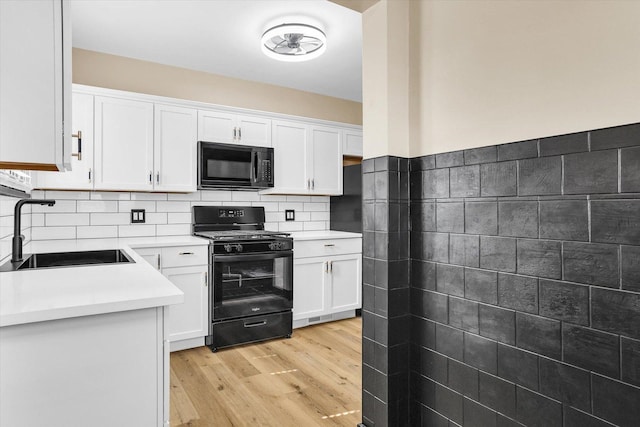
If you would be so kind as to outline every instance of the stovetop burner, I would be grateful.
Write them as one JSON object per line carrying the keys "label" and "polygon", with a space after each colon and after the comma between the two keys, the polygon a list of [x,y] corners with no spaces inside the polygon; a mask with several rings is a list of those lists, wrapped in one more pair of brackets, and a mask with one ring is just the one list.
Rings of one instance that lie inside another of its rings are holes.
{"label": "stovetop burner", "polygon": [[194,235],[216,240],[251,240],[266,239],[289,236],[289,233],[279,232],[264,230],[217,230],[215,231],[205,231],[195,232]]}

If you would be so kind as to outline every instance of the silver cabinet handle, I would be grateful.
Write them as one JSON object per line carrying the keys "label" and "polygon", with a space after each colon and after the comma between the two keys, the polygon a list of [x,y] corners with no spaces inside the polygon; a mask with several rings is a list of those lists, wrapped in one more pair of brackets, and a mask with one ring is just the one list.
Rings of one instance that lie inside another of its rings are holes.
{"label": "silver cabinet handle", "polygon": [[324,244],[325,247],[333,247],[336,245],[334,244]]}
{"label": "silver cabinet handle", "polygon": [[329,266],[329,272],[332,273],[332,261],[330,261],[328,262]]}
{"label": "silver cabinet handle", "polygon": [[93,169],[89,168],[88,173],[88,180],[90,184],[92,181],[92,170]]}
{"label": "silver cabinet handle", "polygon": [[156,183],[159,184],[160,182],[160,173],[158,172],[156,172]]}
{"label": "silver cabinet handle", "polygon": [[237,127],[234,127],[233,130],[233,139],[236,140],[237,138]]}
{"label": "silver cabinet handle", "polygon": [[315,188],[315,180],[313,179],[311,179],[311,189],[314,190]]}
{"label": "silver cabinet handle", "polygon": [[204,272],[204,287],[208,287],[208,272]]}
{"label": "silver cabinet handle", "polygon": [[323,269],[325,273],[328,273],[328,262],[323,262]]}
{"label": "silver cabinet handle", "polygon": [[241,140],[242,137],[241,132],[241,127],[238,127],[238,140]]}
{"label": "silver cabinet handle", "polygon": [[194,255],[194,252],[180,252],[179,255]]}
{"label": "silver cabinet handle", "polygon": [[161,268],[161,256],[158,252],[157,257],[157,269],[160,270]]}
{"label": "silver cabinet handle", "polygon": [[311,189],[311,181],[309,178],[307,181],[307,185],[306,187],[307,189]]}
{"label": "silver cabinet handle", "polygon": [[79,130],[76,134],[74,134],[70,135],[74,138],[77,138],[78,142],[78,152],[76,153],[72,153],[71,156],[76,157],[77,157],[78,161],[82,161],[82,131]]}
{"label": "silver cabinet handle", "polygon": [[149,184],[152,185],[153,183],[153,173],[151,170],[149,173]]}

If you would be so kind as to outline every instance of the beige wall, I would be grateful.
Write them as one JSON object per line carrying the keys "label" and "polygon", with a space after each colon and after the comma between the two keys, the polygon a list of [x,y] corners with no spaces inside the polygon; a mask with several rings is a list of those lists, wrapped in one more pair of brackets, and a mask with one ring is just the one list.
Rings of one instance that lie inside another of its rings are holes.
{"label": "beige wall", "polygon": [[315,118],[359,125],[362,124],[362,103],[355,102],[277,86],[237,79],[150,62],[74,48],[73,53],[73,82],[88,85],[217,104]]}
{"label": "beige wall", "polygon": [[[640,1],[471,1],[410,1],[411,12],[404,31],[411,36],[410,110],[411,156],[484,146],[640,121]],[[387,143],[386,148],[367,136],[367,123],[376,122],[381,116],[365,100],[375,96],[366,90],[374,87],[370,81],[379,77],[368,73],[365,67],[364,88],[365,157],[387,154],[400,155],[405,151]],[[364,53],[372,51],[371,43],[376,41],[366,29],[378,4],[363,13]],[[381,0],[390,8],[397,0]],[[378,88],[380,93],[389,88]]]}

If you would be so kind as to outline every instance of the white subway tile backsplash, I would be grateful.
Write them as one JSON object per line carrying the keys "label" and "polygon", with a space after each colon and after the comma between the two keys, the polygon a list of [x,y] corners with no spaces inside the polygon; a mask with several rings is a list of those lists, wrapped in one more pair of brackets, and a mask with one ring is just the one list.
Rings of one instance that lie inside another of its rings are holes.
{"label": "white subway tile backsplash", "polygon": [[90,192],[70,191],[58,191],[46,190],[44,197],[48,199],[63,200],[90,200]]}
{"label": "white subway tile backsplash", "polygon": [[[300,222],[309,221],[311,220],[311,213],[309,212],[299,211],[295,211],[295,220]],[[284,215],[284,210],[282,214]]]}
{"label": "white subway tile backsplash", "polygon": [[166,215],[168,215],[167,222],[169,224],[191,224],[192,219],[192,215],[191,212],[187,213],[179,213],[171,212]]}
{"label": "white subway tile backsplash", "polygon": [[77,211],[90,213],[97,212],[118,212],[118,201],[108,201],[92,200],[90,201],[77,201]]}
{"label": "white subway tile backsplash", "polygon": [[328,203],[305,203],[304,206],[304,210],[307,211],[328,211],[329,207],[328,208]]}
{"label": "white subway tile backsplash", "polygon": [[118,226],[114,225],[110,225],[108,226],[81,226],[77,227],[77,239],[100,238],[118,238]]}
{"label": "white subway tile backsplash", "polygon": [[200,191],[201,199],[203,201],[228,201],[232,199],[232,192],[228,191],[214,191],[206,190],[204,191]]}
{"label": "white subway tile backsplash", "polygon": [[130,213],[90,213],[90,225],[125,225],[130,223]]}
{"label": "white subway tile backsplash", "polygon": [[167,213],[161,212],[163,213],[147,213],[146,216],[146,223],[151,224],[167,224]]}
{"label": "white subway tile backsplash", "polygon": [[289,202],[300,202],[302,203],[311,201],[311,196],[286,196],[286,200]]}
{"label": "white subway tile backsplash", "polygon": [[131,193],[131,200],[150,201],[166,201],[167,199],[167,194],[165,193]]}
{"label": "white subway tile backsplash", "polygon": [[307,231],[311,231],[324,230],[328,229],[328,223],[324,221],[309,221],[303,223],[303,230]]}
{"label": "white subway tile backsplash", "polygon": [[252,201],[251,206],[260,206],[265,208],[265,212],[277,212],[279,211],[279,207],[277,202],[269,202],[259,201],[257,202],[253,202]]}
{"label": "white subway tile backsplash", "polygon": [[173,194],[174,193],[168,194],[168,200],[171,201],[197,201],[201,200],[201,192],[195,192],[195,193]]}
{"label": "white subway tile backsplash", "polygon": [[31,220],[32,226],[45,226],[45,214],[41,213],[34,213],[32,214],[31,215]]}
{"label": "white subway tile backsplash", "polygon": [[283,212],[288,209],[298,210],[302,211],[303,209],[304,204],[302,203],[284,202],[280,202],[279,205],[279,210]]}
{"label": "white subway tile backsplash", "polygon": [[156,235],[156,225],[138,224],[132,225],[122,225],[118,226],[118,237],[150,237]]}
{"label": "white subway tile backsplash", "polygon": [[301,231],[303,230],[303,223],[301,222],[296,222],[293,221],[289,222],[279,222],[278,225],[278,231],[284,232]]}
{"label": "white subway tile backsplash", "polygon": [[129,212],[133,209],[145,209],[147,213],[150,212],[156,212],[156,204],[162,202],[148,201],[133,200],[131,201],[122,201],[118,202],[118,212]]}
{"label": "white subway tile backsplash", "polygon": [[130,200],[130,193],[126,192],[91,192],[91,200],[114,200],[118,201],[123,200]]}
{"label": "white subway tile backsplash", "polygon": [[166,225],[156,225],[156,232],[158,236],[177,235],[189,235],[191,232],[191,224],[170,224]]}
{"label": "white subway tile backsplash", "polygon": [[31,227],[31,233],[33,240],[72,239],[76,238],[76,226],[57,227],[46,226],[48,227]]}
{"label": "white subway tile backsplash", "polygon": [[60,214],[52,213],[45,214],[45,224],[47,227],[52,226],[81,226],[90,224],[90,214],[86,213],[81,213],[77,214],[67,213]]}
{"label": "white subway tile backsplash", "polygon": [[265,222],[274,222],[283,221],[284,219],[284,215],[279,212],[265,212]]}
{"label": "white subway tile backsplash", "polygon": [[[76,213],[76,200],[57,200],[54,206],[50,206],[44,205],[32,205],[32,212],[39,213]],[[88,203],[85,201],[81,201],[79,202]]]}
{"label": "white subway tile backsplash", "polygon": [[232,197],[231,200],[237,202],[248,202],[259,201],[260,197],[259,193],[250,191],[232,191],[231,194]]}
{"label": "white subway tile backsplash", "polygon": [[283,202],[287,201],[287,196],[283,195],[272,195],[260,194],[260,197],[262,201],[269,202]]}
{"label": "white subway tile backsplash", "polygon": [[276,222],[265,222],[265,230],[272,231],[279,231],[278,223]]}
{"label": "white subway tile backsplash", "polygon": [[310,220],[313,221],[329,221],[330,219],[330,212],[326,211],[318,212],[320,211],[312,211],[314,212],[310,212]]}
{"label": "white subway tile backsplash", "polygon": [[191,208],[191,203],[186,201],[168,201],[164,202],[157,202],[157,212],[190,212]]}

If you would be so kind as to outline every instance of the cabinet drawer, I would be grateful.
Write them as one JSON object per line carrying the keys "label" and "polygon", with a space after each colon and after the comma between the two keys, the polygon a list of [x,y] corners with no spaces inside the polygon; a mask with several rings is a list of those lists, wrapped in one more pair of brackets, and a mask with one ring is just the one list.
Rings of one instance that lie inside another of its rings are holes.
{"label": "cabinet drawer", "polygon": [[347,238],[345,239],[314,240],[294,241],[294,258],[316,257],[343,254],[358,253],[362,252],[362,238]]}
{"label": "cabinet drawer", "polygon": [[208,246],[181,246],[179,247],[167,247],[162,249],[162,257],[161,262],[162,268],[177,267],[200,265],[208,265]]}

